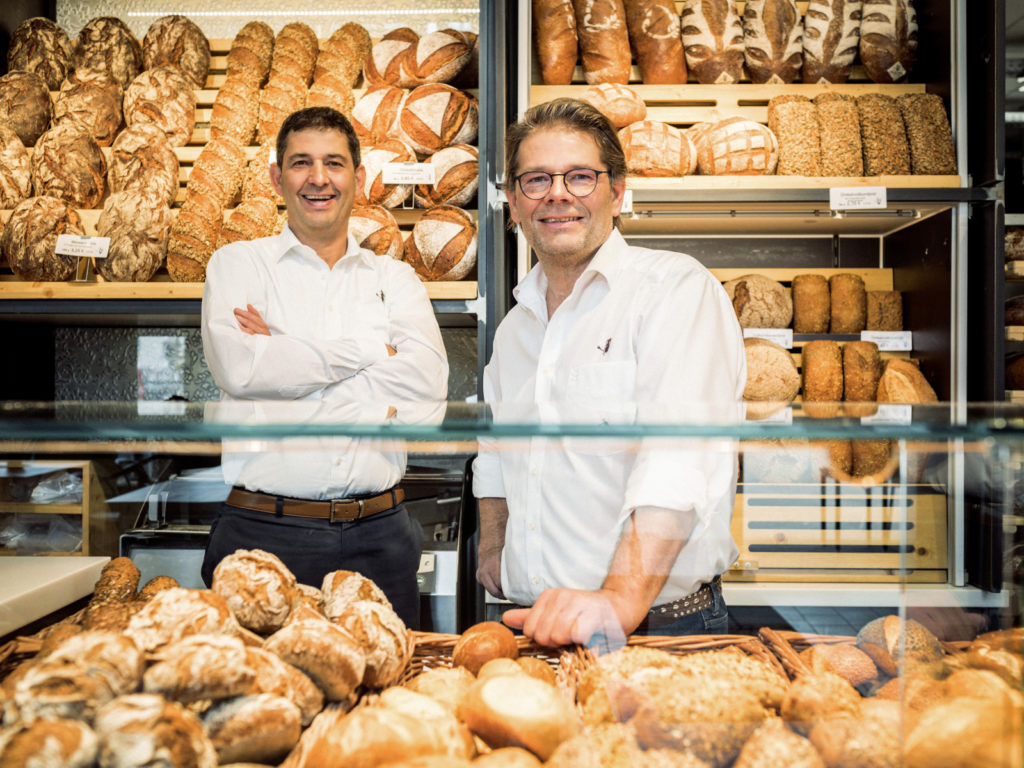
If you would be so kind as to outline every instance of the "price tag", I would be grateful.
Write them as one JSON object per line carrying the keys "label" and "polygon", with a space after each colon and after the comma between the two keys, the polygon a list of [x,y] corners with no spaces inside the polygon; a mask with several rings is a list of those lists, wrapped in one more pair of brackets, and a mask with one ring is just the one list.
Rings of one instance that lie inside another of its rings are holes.
{"label": "price tag", "polygon": [[899,351],[912,351],[912,332],[908,331],[891,332],[879,331],[861,331],[861,341],[867,341],[876,343],[880,351],[888,352]]}
{"label": "price tag", "polygon": [[89,258],[106,258],[108,254],[110,237],[95,237],[72,235],[58,235],[57,244],[55,250],[56,254],[69,256]]}
{"label": "price tag", "polygon": [[781,346],[786,349],[792,349],[793,343],[793,333],[792,329],[767,329],[743,328],[744,338],[759,338],[771,341]]}
{"label": "price tag", "polygon": [[793,411],[792,407],[787,407],[782,409],[775,413],[763,418],[755,418],[751,419],[749,415],[749,408],[748,406],[747,415],[748,420],[754,421],[758,424],[769,425],[792,425],[793,421]]}
{"label": "price tag", "polygon": [[383,184],[435,184],[435,166],[430,163],[384,163],[382,172]]}
{"label": "price tag", "polygon": [[421,554],[418,573],[426,573],[433,572],[435,568],[436,555],[432,553]]}
{"label": "price tag", "polygon": [[624,193],[623,204],[621,209],[621,213],[633,213],[633,191],[628,189]]}
{"label": "price tag", "polygon": [[862,210],[883,209],[887,208],[887,192],[885,187],[860,187],[846,188],[838,187],[830,189],[830,208],[837,211],[850,210]]}
{"label": "price tag", "polygon": [[878,409],[875,415],[861,418],[862,425],[904,425],[912,423],[912,405],[906,404],[878,404]]}

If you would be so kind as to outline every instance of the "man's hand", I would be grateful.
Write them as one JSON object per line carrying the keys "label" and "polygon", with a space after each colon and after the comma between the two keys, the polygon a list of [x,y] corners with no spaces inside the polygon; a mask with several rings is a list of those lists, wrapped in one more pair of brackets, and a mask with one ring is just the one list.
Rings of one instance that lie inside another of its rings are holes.
{"label": "man's hand", "polygon": [[240,329],[248,335],[259,335],[272,336],[267,325],[257,310],[251,304],[247,304],[247,310],[237,309],[234,310],[235,316],[239,323]]}
{"label": "man's hand", "polygon": [[644,614],[638,612],[636,605],[619,593],[606,589],[593,592],[570,589],[548,589],[543,591],[532,608],[507,611],[501,619],[510,627],[522,630],[525,635],[541,645],[550,646],[565,645],[570,643],[587,644],[594,635],[602,635],[613,646],[624,645],[627,636],[632,633],[644,618]]}
{"label": "man's hand", "polygon": [[397,354],[397,351],[390,345],[386,344],[386,346],[388,353],[388,357],[393,356]]}
{"label": "man's hand", "polygon": [[476,575],[477,581],[493,596],[499,599],[504,599],[501,581],[501,558],[503,547],[498,546],[478,555],[479,565]]}

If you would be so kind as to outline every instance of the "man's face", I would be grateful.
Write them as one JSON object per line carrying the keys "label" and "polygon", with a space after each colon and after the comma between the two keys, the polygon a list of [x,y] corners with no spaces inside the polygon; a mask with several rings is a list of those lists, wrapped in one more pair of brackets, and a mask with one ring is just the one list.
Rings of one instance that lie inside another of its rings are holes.
{"label": "man's face", "polygon": [[288,210],[289,225],[300,239],[303,234],[319,239],[329,236],[347,237],[347,229],[357,190],[362,186],[365,173],[364,167],[355,168],[346,137],[339,131],[310,129],[292,133],[288,136],[285,156],[270,167],[273,186],[284,199]]}
{"label": "man's face", "polygon": [[[512,218],[519,226],[540,260],[570,266],[590,257],[607,239],[613,227],[613,218],[621,212],[626,181],[620,178],[613,187],[607,174],[600,174],[593,192],[583,197],[575,197],[566,188],[563,177],[557,176],[543,199],[535,200],[526,197],[518,183],[506,191]],[[597,143],[587,135],[556,128],[543,130],[533,134],[521,144],[517,175],[530,171],[542,171],[553,174],[584,168],[606,172]]]}

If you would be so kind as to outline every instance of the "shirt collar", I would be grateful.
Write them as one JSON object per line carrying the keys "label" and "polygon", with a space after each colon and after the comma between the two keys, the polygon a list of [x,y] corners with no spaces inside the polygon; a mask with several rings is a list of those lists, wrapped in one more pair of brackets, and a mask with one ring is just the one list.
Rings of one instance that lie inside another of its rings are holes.
{"label": "shirt collar", "polygon": [[[279,260],[293,251],[301,252],[308,247],[301,243],[292,231],[287,221],[280,234],[276,236],[274,252]],[[345,256],[342,257],[342,261],[354,256],[359,256],[366,266],[372,266],[374,255],[370,250],[361,248],[350,231],[349,231]]]}

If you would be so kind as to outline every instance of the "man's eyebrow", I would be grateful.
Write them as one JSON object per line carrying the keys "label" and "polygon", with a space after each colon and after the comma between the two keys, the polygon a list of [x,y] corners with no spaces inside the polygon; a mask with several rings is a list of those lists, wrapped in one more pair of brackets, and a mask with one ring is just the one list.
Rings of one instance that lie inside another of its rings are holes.
{"label": "man's eyebrow", "polygon": [[[300,159],[311,159],[312,156],[308,153],[297,153],[287,156],[288,162]],[[339,159],[348,162],[348,158],[342,153],[330,153],[325,156],[325,159]]]}

